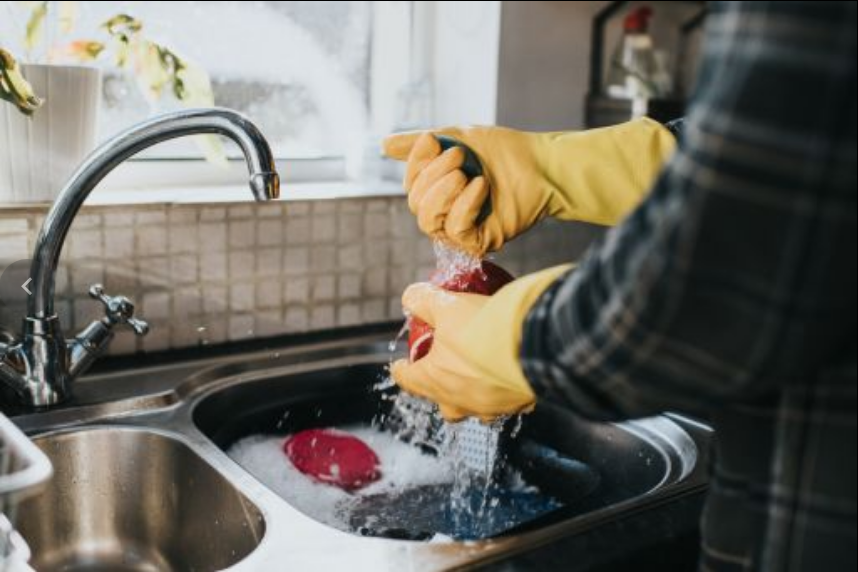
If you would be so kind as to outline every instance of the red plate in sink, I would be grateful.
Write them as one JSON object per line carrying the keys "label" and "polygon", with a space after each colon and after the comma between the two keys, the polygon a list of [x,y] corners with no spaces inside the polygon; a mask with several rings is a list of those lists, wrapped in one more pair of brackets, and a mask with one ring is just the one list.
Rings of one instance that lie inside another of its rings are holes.
{"label": "red plate in sink", "polygon": [[299,471],[317,481],[335,486],[350,492],[364,487],[380,479],[381,475],[379,458],[371,448],[358,438],[346,432],[325,428],[304,430],[287,437],[283,444],[283,450],[286,456]]}

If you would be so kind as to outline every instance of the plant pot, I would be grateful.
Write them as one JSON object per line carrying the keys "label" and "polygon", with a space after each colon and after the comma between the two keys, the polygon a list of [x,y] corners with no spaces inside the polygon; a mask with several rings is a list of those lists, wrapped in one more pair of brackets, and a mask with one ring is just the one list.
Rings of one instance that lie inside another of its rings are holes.
{"label": "plant pot", "polygon": [[22,64],[22,71],[37,95],[46,101],[31,117],[24,116],[15,107],[4,102],[0,106],[0,203],[27,203],[52,202],[74,170],[94,147],[101,90],[101,72],[98,68],[81,66]]}

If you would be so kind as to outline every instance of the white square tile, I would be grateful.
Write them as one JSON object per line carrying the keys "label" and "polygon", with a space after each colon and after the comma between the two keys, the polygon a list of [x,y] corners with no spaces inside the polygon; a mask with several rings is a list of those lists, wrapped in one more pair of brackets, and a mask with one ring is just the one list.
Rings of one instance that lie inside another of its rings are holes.
{"label": "white square tile", "polygon": [[169,228],[170,250],[171,253],[194,253],[198,252],[197,241],[198,230],[196,225],[180,226],[171,225]]}
{"label": "white square tile", "polygon": [[310,327],[315,330],[323,329],[327,329],[335,326],[335,308],[331,305],[317,305],[312,308],[310,314]]}
{"label": "white square tile", "polygon": [[198,282],[198,261],[196,255],[175,255],[170,260],[171,269],[170,274],[171,281],[175,284],[186,284]]}
{"label": "white square tile", "polygon": [[145,293],[142,300],[142,305],[140,313],[141,317],[145,317],[144,319],[153,321],[158,320],[167,319],[171,317],[171,310],[170,306],[171,300],[171,295],[167,292],[154,291]]}
{"label": "white square tile", "polygon": [[343,300],[359,298],[361,294],[361,280],[362,276],[359,274],[344,274],[338,276],[337,295],[338,300]]}
{"label": "white square tile", "polygon": [[256,273],[256,277],[275,277],[281,275],[281,262],[284,254],[280,248],[257,249],[256,256],[256,264],[257,262]]}
{"label": "white square tile", "polygon": [[137,275],[140,282],[143,286],[151,287],[168,287],[172,285],[170,274],[169,260],[165,257],[151,257],[147,258],[137,258]]}
{"label": "white square tile", "polygon": [[248,282],[246,283],[235,283],[230,285],[230,310],[233,312],[243,312],[252,311],[255,307],[255,288],[253,283]]}
{"label": "white square tile", "polygon": [[388,294],[387,282],[388,272],[384,269],[375,269],[364,272],[363,276],[364,284],[364,295],[372,297],[386,297]]}
{"label": "white square tile", "polygon": [[134,255],[134,232],[132,228],[126,227],[109,227],[104,229],[104,256],[108,259],[115,259],[130,260]]}
{"label": "white square tile", "polygon": [[221,221],[215,223],[201,223],[197,229],[198,235],[198,242],[201,252],[218,252],[226,250],[227,225]]}
{"label": "white square tile", "polygon": [[279,219],[272,219],[268,220],[262,219],[257,226],[257,244],[263,246],[276,246],[283,244],[283,222]]}
{"label": "white square tile", "polygon": [[376,241],[366,241],[363,256],[364,266],[367,268],[382,268],[389,266],[389,258],[388,253],[389,249],[388,245],[385,241],[380,240]]}
{"label": "white square tile", "polygon": [[286,331],[286,326],[283,319],[282,312],[278,309],[272,309],[255,315],[255,337],[269,337],[281,334]]}
{"label": "white square tile", "polygon": [[387,213],[382,213],[368,212],[365,214],[364,235],[367,238],[383,238],[389,235],[390,231],[389,225],[390,225]]}
{"label": "white square tile", "polygon": [[314,216],[311,224],[312,228],[312,240],[315,244],[333,242],[336,238],[336,233],[337,229],[336,222],[336,217],[332,215],[320,215]]}
{"label": "white square tile", "polygon": [[310,264],[312,272],[331,272],[336,270],[337,260],[337,248],[334,246],[316,246],[312,248]]}
{"label": "white square tile", "polygon": [[231,249],[242,248],[248,248],[254,245],[255,241],[255,221],[249,220],[231,220],[229,223],[229,245]]}
{"label": "white square tile", "polygon": [[201,345],[206,345],[226,342],[228,338],[228,326],[226,316],[221,315],[217,316],[206,317],[205,321],[198,326],[198,331],[200,338]]}
{"label": "white square tile", "polygon": [[235,251],[229,253],[229,276],[231,280],[253,280],[256,268],[256,259],[254,251]]}
{"label": "white square tile", "polygon": [[358,213],[340,213],[338,220],[338,240],[339,244],[343,245],[352,241],[356,241],[362,237],[362,216]]}
{"label": "white square tile", "polygon": [[177,288],[173,291],[174,316],[181,319],[202,314],[202,297],[200,288],[196,286]]}
{"label": "white square tile", "polygon": [[359,243],[355,244],[343,245],[338,248],[338,264],[340,270],[360,270],[364,267],[363,254],[364,245]]}
{"label": "white square tile", "polygon": [[323,275],[313,277],[312,288],[312,300],[317,301],[329,301],[335,299],[335,277],[332,275]]}
{"label": "white square tile", "polygon": [[255,333],[255,322],[253,314],[232,314],[228,320],[228,339],[232,341],[247,339],[252,338]]}
{"label": "white square tile", "polygon": [[305,247],[288,246],[285,250],[284,255],[284,273],[287,275],[302,275],[308,272],[310,265],[309,249]]}
{"label": "white square tile", "polygon": [[143,256],[161,255],[167,253],[167,234],[166,227],[157,225],[142,225],[138,224],[136,228],[137,242],[137,255]]}
{"label": "white square tile", "polygon": [[289,217],[285,222],[284,227],[287,245],[309,244],[311,238],[310,223],[310,219],[306,217],[298,218]]}
{"label": "white square tile", "polygon": [[215,252],[213,253],[205,253],[200,256],[200,265],[199,269],[200,277],[203,281],[224,281],[227,277],[227,255],[223,252]]}
{"label": "white square tile", "polygon": [[368,323],[384,321],[387,319],[386,306],[386,301],[382,299],[370,299],[364,301],[361,306],[361,316],[364,323]]}
{"label": "white square tile", "polygon": [[268,280],[256,284],[256,308],[268,309],[281,307],[281,296],[282,288],[280,282],[276,280]]}
{"label": "white square tile", "polygon": [[286,309],[284,316],[285,325],[287,330],[294,333],[307,331],[309,324],[309,314],[306,308],[302,306],[291,306]]}
{"label": "white square tile", "polygon": [[299,278],[289,278],[285,279],[283,284],[284,300],[286,304],[306,304],[309,300],[310,284],[310,280],[304,276]]}
{"label": "white square tile", "polygon": [[339,305],[337,312],[337,325],[342,326],[352,326],[360,324],[361,320],[361,311],[359,303],[347,303]]}
{"label": "white square tile", "polygon": [[65,251],[72,260],[89,260],[101,258],[103,256],[102,241],[102,233],[100,228],[95,229],[86,229],[72,232],[69,237],[69,245],[70,249]]}
{"label": "white square tile", "polygon": [[202,290],[202,308],[204,314],[209,315],[219,314],[226,311],[228,304],[228,290],[226,286],[214,285],[205,285]]}

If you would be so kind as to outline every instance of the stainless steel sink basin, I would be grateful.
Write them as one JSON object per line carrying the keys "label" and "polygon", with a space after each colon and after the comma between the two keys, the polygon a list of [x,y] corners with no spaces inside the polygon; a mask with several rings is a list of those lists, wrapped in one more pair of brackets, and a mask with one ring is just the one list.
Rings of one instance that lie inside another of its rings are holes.
{"label": "stainless steel sink basin", "polygon": [[[620,503],[642,498],[681,482],[697,465],[698,449],[691,437],[676,423],[663,416],[621,424],[589,422],[549,403],[540,403],[534,413],[525,416],[518,436],[503,443],[508,459],[506,466],[564,505],[503,532],[508,535],[587,515]],[[194,411],[194,421],[221,449],[226,450],[239,439],[251,435],[284,435],[312,427],[349,426],[370,426],[374,419],[383,418],[392,403],[391,399],[384,399],[374,387],[384,374],[384,363],[367,363],[287,375],[278,375],[232,385],[210,393],[200,400]],[[443,515],[431,520],[425,513],[434,509],[445,511],[443,497],[437,506],[422,506],[422,519],[416,515],[388,518],[372,515],[370,521],[398,522],[394,528],[370,530],[359,522],[350,529],[355,533],[396,538],[431,538],[435,533],[453,534]],[[324,519],[325,515],[308,512],[308,516]],[[426,531],[433,524],[443,527]],[[397,502],[393,497],[386,504]]]}
{"label": "stainless steel sink basin", "polygon": [[[160,364],[148,360],[79,380],[75,401],[46,412],[20,411],[12,420],[32,437],[53,461],[56,474],[45,495],[29,499],[20,507],[18,525],[34,554],[33,563],[38,570],[298,570],[448,570],[490,565],[589,570],[617,554],[616,546],[648,548],[658,553],[674,553],[662,543],[680,539],[691,548],[683,563],[696,562],[694,535],[706,478],[706,452],[711,431],[701,424],[672,415],[618,424],[594,424],[545,405],[525,421],[512,461],[535,482],[565,503],[563,508],[498,536],[475,541],[431,543],[382,537],[363,537],[333,528],[299,511],[230,458],[223,448],[251,433],[289,431],[314,425],[367,421],[379,407],[378,395],[368,390],[390,358],[388,343],[395,333],[390,329],[287,343],[270,349],[195,356]],[[599,474],[599,488],[583,495],[577,482],[560,468],[540,462],[531,449],[545,446],[590,466]],[[634,559],[626,567],[646,568],[646,560]],[[663,561],[657,568],[683,569]],[[277,425],[287,409],[289,424]],[[552,565],[539,558],[550,554]]]}
{"label": "stainless steel sink basin", "polygon": [[120,427],[96,427],[39,436],[34,440],[50,459],[54,467],[54,476],[44,493],[25,501],[20,507],[18,529],[29,544],[35,557],[31,563],[37,570],[108,570],[113,571],[218,570],[239,562],[259,544],[264,532],[264,521],[260,512],[248,499],[181,440],[155,431]]}

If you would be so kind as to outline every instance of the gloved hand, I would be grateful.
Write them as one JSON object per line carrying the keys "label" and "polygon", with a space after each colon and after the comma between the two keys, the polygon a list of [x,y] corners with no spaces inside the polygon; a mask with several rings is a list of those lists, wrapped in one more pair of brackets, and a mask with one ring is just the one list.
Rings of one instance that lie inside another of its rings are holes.
{"label": "gloved hand", "polygon": [[[394,134],[384,140],[384,152],[391,158],[408,161],[404,182],[410,208],[423,232],[479,256],[495,250],[545,216],[609,225],[615,224],[637,205],[650,187],[663,164],[675,148],[675,139],[667,129],[653,120],[643,118],[614,126],[577,132],[532,133],[497,127],[453,127],[431,131]],[[456,146],[443,152],[434,134],[445,134],[471,148],[481,161],[485,174],[468,182],[460,169],[465,153]],[[480,210],[487,197],[491,197],[492,213],[480,224],[476,224]]]}
{"label": "gloved hand", "polygon": [[442,416],[450,422],[472,415],[486,421],[502,416],[531,410],[535,403],[535,396],[522,371],[519,361],[522,325],[529,310],[541,293],[560,275],[570,269],[572,265],[562,265],[520,278],[505,286],[492,296],[451,292],[427,283],[412,284],[403,295],[403,306],[409,312],[434,327],[434,341],[428,355],[413,363],[406,359],[396,361],[391,367],[392,378],[403,390],[437,403]]}

